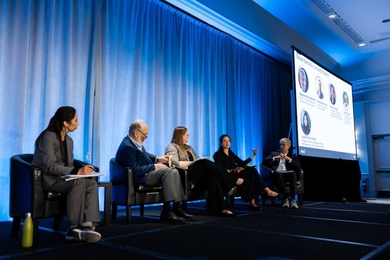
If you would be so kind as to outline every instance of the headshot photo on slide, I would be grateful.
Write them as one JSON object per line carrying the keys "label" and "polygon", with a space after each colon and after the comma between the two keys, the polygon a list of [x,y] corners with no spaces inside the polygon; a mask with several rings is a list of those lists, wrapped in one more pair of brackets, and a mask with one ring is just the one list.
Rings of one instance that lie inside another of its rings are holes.
{"label": "headshot photo on slide", "polygon": [[307,92],[309,87],[308,75],[307,74],[304,68],[300,67],[298,73],[298,79],[300,87],[303,92]]}
{"label": "headshot photo on slide", "polygon": [[309,134],[311,130],[311,120],[308,112],[304,109],[301,112],[301,117],[300,115],[301,121],[301,126],[302,130],[305,135],[309,135]]}
{"label": "headshot photo on slide", "polygon": [[322,80],[318,75],[316,78],[316,85],[317,91],[317,95],[319,99],[323,99],[324,95],[323,92],[323,85]]}
{"label": "headshot photo on slide", "polygon": [[345,110],[348,111],[349,107],[349,100],[348,95],[344,90],[343,95],[343,105]]}
{"label": "headshot photo on slide", "polygon": [[332,85],[334,84],[330,84],[329,87],[329,92],[330,100],[331,104],[335,105],[336,101],[336,91],[334,86]]}

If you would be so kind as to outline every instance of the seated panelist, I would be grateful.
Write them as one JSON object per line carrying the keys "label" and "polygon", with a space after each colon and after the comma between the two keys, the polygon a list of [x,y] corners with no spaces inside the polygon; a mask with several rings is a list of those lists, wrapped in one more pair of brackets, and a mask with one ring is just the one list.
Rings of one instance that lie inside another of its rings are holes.
{"label": "seated panelist", "polygon": [[250,202],[249,209],[254,210],[258,210],[260,209],[256,203],[262,190],[266,192],[268,196],[273,197],[279,196],[277,195],[279,194],[271,190],[266,186],[263,180],[255,167],[251,167],[245,168],[249,162],[251,162],[258,152],[258,148],[253,149],[253,154],[248,158],[244,161],[238,157],[235,153],[230,150],[231,142],[230,136],[225,134],[220,136],[219,140],[220,146],[218,151],[214,153],[214,160],[216,164],[222,167],[236,176],[245,179],[245,185],[242,185],[241,190],[241,197],[244,202]]}
{"label": "seated panelist", "polygon": [[95,170],[92,165],[87,165],[81,168],[77,168],[73,166],[73,142],[72,138],[68,136],[68,132],[72,132],[76,130],[79,124],[78,117],[75,108],[69,106],[59,107],[51,119],[47,128],[36,139],[33,159],[31,164],[43,170],[44,189],[48,191],[57,192],[67,194],[67,219],[69,226],[65,239],[70,240],[82,240],[91,243],[97,242],[101,239],[101,235],[94,230],[96,225],[101,221],[99,208],[98,193],[98,186],[96,181],[86,178],[81,178],[69,181],[65,181],[63,177],[70,174],[81,175],[88,175]]}
{"label": "seated panelist", "polygon": [[[143,144],[148,136],[148,127],[144,121],[140,120],[136,120],[129,126],[129,133],[122,141],[117,151],[115,160],[118,163],[131,168],[134,173],[135,182],[143,183],[147,185],[162,185],[163,209],[160,216],[160,220],[162,223],[173,224],[184,224],[186,220],[193,220],[195,217],[186,213],[183,209],[180,208],[180,201],[184,200],[185,197],[178,171],[176,169],[172,169],[161,163],[167,163],[169,158],[168,156],[158,157],[145,151]],[[170,202],[173,202],[173,209],[171,211]]]}
{"label": "seated panelist", "polygon": [[228,191],[236,185],[240,185],[243,183],[243,179],[237,177],[224,171],[217,165],[208,159],[198,160],[199,157],[191,146],[187,145],[189,134],[187,129],[182,126],[177,126],[174,130],[171,142],[167,147],[165,154],[170,157],[173,165],[182,168],[188,168],[187,172],[189,180],[196,187],[207,190],[210,197],[211,205],[214,215],[221,216],[234,216],[233,212],[227,209],[221,188],[226,191]]}
{"label": "seated panelist", "polygon": [[[281,138],[279,144],[280,142],[280,151],[272,152],[268,157],[264,158],[262,164],[273,169],[275,172],[277,179],[277,184],[283,195],[284,202],[282,207],[289,208],[299,208],[295,199],[297,182],[296,175],[300,173],[301,166],[296,155],[289,151],[291,145],[291,141],[287,138]],[[288,198],[284,180],[289,179],[290,189],[290,200]]]}

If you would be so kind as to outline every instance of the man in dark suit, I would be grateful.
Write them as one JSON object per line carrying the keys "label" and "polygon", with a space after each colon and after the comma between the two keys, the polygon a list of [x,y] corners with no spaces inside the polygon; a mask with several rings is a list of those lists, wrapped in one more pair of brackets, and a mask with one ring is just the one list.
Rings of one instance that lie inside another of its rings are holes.
{"label": "man in dark suit", "polygon": [[[148,133],[148,126],[141,120],[135,120],[130,126],[128,136],[125,137],[119,147],[115,159],[118,163],[131,168],[134,173],[134,178],[136,182],[143,183],[149,185],[162,185],[163,201],[164,199],[163,209],[160,216],[160,220],[164,223],[177,224],[185,223],[185,220],[193,220],[195,216],[187,214],[184,210],[180,208],[180,201],[184,200],[185,197],[181,182],[180,176],[177,170],[168,167],[164,164],[160,163],[167,163],[169,159],[167,155],[160,157],[147,153],[142,143],[146,140]],[[173,203],[173,211],[171,210],[170,205],[171,200]]]}
{"label": "man in dark suit", "polygon": [[[301,168],[300,164],[296,155],[289,151],[291,145],[291,141],[287,138],[282,138],[280,141],[280,150],[276,152],[272,152],[268,157],[264,158],[262,164],[266,166],[271,167],[275,172],[278,184],[279,189],[282,191],[284,203],[283,202],[283,207],[290,208],[299,208],[295,199],[296,191],[296,175],[299,174]],[[289,201],[287,194],[284,179],[287,178],[290,184],[290,192],[291,200]]]}

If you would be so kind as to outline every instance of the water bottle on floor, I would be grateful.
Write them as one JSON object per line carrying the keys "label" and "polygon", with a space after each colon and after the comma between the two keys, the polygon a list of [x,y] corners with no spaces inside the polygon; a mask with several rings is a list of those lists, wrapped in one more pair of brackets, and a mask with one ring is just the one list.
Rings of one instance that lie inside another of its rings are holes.
{"label": "water bottle on floor", "polygon": [[27,248],[32,246],[33,242],[33,223],[31,215],[31,213],[27,213],[24,222],[23,228],[22,243],[22,247]]}

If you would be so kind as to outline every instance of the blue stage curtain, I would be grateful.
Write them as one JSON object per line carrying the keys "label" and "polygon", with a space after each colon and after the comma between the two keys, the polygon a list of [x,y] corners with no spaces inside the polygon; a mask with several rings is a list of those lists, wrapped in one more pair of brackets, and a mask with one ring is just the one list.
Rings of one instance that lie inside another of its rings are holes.
{"label": "blue stage curtain", "polygon": [[[166,5],[159,2],[141,1],[123,1],[115,5],[110,0],[103,3],[102,35],[99,50],[102,58],[96,62],[100,72],[97,77],[96,121],[96,135],[103,137],[95,139],[95,145],[104,158],[114,157],[119,144],[128,131],[130,123],[137,118],[144,120],[149,126],[149,136],[144,144],[147,150],[158,155],[164,154],[166,146],[170,143],[174,128],[179,125],[187,127],[190,135],[189,142],[200,155],[208,156],[216,150],[215,137],[218,133],[218,129],[224,125],[225,103],[225,93],[219,89],[226,86],[226,35],[185,15]],[[106,127],[99,127],[102,123]]]}
{"label": "blue stage curtain", "polygon": [[232,150],[237,152],[240,157],[245,159],[252,155],[252,148],[259,147],[259,152],[252,163],[255,164],[260,164],[263,158],[271,152],[279,149],[279,140],[283,137],[287,137],[289,129],[291,116],[290,87],[291,89],[291,68],[283,65],[276,61],[264,55],[240,42],[231,39],[229,45],[230,60],[233,61],[227,63],[229,74],[228,72],[227,90],[228,96],[226,109],[228,115],[226,122],[228,133],[232,139]]}
{"label": "blue stage curtain", "polygon": [[116,150],[123,137],[127,135],[130,123],[136,119],[142,119],[149,125],[149,136],[145,143],[146,150],[161,156],[171,139],[173,129],[179,125],[187,127],[190,135],[189,143],[202,156],[211,156],[218,148],[218,137],[225,132],[232,136],[233,150],[241,157],[248,157],[251,153],[251,147],[260,147],[256,163],[263,157],[263,150],[268,152],[270,147],[276,149],[279,137],[287,135],[290,121],[289,89],[291,85],[290,69],[231,37],[157,0],[134,0],[54,1],[0,0],[0,114],[4,121],[1,129],[0,183],[2,187],[0,194],[4,199],[0,201],[0,220],[8,219],[9,187],[9,160],[12,155],[22,153],[33,153],[35,139],[46,126],[58,107],[66,105],[74,106],[78,111],[80,127],[70,135],[75,143],[74,157],[83,160],[87,152],[91,154],[93,164],[98,165],[103,175],[102,180],[109,180],[109,159],[115,156]]}
{"label": "blue stage curtain", "polygon": [[8,219],[9,189],[9,178],[10,156],[21,153],[33,153],[35,141],[40,132],[46,128],[51,118],[59,106],[68,105],[75,107],[78,112],[80,123],[79,129],[69,135],[75,140],[75,157],[82,160],[88,145],[91,120],[90,98],[92,94],[90,86],[92,53],[94,26],[94,1],[44,1],[0,0],[0,116],[4,119],[0,132],[1,137],[0,180],[1,189],[0,196],[4,199],[0,200],[0,220]]}

